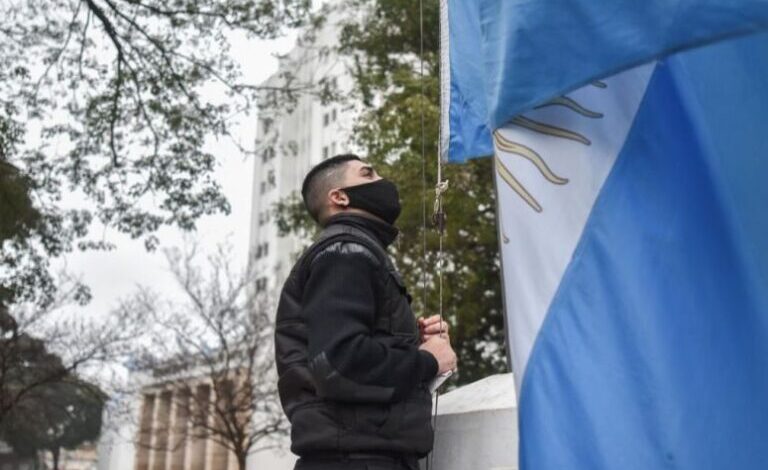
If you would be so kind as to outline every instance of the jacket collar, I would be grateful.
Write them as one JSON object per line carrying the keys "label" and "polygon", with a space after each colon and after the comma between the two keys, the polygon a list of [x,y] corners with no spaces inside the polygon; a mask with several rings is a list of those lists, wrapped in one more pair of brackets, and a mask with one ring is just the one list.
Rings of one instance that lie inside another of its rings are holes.
{"label": "jacket collar", "polygon": [[336,214],[327,220],[325,226],[329,226],[333,224],[343,224],[350,225],[363,230],[373,236],[386,247],[393,243],[400,231],[395,227],[379,220],[359,214]]}

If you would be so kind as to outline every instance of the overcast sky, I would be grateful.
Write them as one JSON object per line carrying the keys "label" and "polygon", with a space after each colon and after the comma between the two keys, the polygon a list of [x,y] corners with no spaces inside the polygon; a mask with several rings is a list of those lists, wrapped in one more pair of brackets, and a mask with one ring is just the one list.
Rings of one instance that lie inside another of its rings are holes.
{"label": "overcast sky", "polygon": [[[139,284],[153,287],[157,292],[175,292],[174,282],[168,271],[161,249],[151,253],[146,252],[143,243],[116,232],[107,230],[104,238],[118,246],[112,252],[95,252],[73,253],[64,260],[69,271],[82,276],[83,280],[92,289],[93,301],[83,310],[85,314],[98,316],[112,309],[120,298],[129,295]],[[238,260],[245,264],[248,249],[253,163],[249,157],[243,156],[231,142],[215,142],[215,152],[220,155],[220,166],[216,174],[230,202],[232,210],[230,216],[210,216],[199,219],[196,236],[204,250],[209,250],[229,237],[235,249]],[[277,61],[273,54],[288,52],[296,39],[294,34],[278,40],[266,41],[239,39],[232,40],[232,55],[240,62],[246,80],[251,83],[259,83],[277,70]],[[256,114],[239,122],[237,139],[247,148],[252,148],[256,129]],[[158,234],[162,247],[182,245],[182,234],[179,230],[164,228]],[[94,226],[93,233],[97,235],[102,228]]]}

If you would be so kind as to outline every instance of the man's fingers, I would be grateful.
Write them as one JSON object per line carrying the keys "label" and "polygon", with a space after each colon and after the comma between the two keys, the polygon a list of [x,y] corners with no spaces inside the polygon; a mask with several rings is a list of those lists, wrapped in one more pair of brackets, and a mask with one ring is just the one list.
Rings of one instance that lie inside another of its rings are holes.
{"label": "man's fingers", "polygon": [[447,326],[447,322],[443,321],[441,322],[439,318],[435,319],[437,320],[431,321],[426,321],[422,324],[426,327],[433,327],[438,326],[438,327],[442,324]]}
{"label": "man's fingers", "polygon": [[441,338],[445,340],[449,340],[449,336],[445,333],[441,334],[437,333],[435,334],[426,334],[422,336],[422,342],[428,341],[429,340],[433,338]]}
{"label": "man's fingers", "polygon": [[447,322],[440,323],[439,320],[437,323],[426,325],[424,326],[423,331],[428,334],[448,333],[449,327]]}
{"label": "man's fingers", "polygon": [[440,337],[446,339],[450,338],[449,337],[449,333],[447,332],[442,332],[436,331],[438,332],[427,333],[423,333],[421,336],[426,339],[428,339],[434,337]]}

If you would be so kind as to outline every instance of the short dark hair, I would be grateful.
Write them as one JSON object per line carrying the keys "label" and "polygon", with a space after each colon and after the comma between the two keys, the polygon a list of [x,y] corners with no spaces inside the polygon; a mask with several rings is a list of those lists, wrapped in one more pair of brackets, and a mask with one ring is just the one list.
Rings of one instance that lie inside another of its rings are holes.
{"label": "short dark hair", "polygon": [[355,160],[362,161],[359,156],[352,154],[340,154],[332,157],[319,163],[310,170],[304,179],[301,192],[305,207],[315,221],[319,223],[320,213],[323,207],[325,193],[339,184],[343,176],[343,169],[349,161]]}

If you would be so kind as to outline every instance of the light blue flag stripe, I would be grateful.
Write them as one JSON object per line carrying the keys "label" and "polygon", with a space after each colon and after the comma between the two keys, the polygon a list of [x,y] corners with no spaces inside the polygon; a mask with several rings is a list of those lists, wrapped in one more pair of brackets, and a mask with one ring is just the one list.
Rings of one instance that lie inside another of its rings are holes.
{"label": "light blue flag stripe", "polygon": [[449,117],[450,128],[442,131],[449,134],[446,160],[457,162],[489,154],[492,147],[488,130],[498,128],[516,115],[551,98],[577,88],[589,82],[686,48],[696,47],[732,36],[756,31],[768,27],[768,0],[613,0],[608,2],[589,0],[449,0],[450,28],[449,64],[443,64],[451,73]]}
{"label": "light blue flag stripe", "polygon": [[657,66],[623,149],[596,202],[578,246],[544,322],[527,366],[520,397],[521,470],[678,469],[764,469],[768,460],[768,258],[768,140],[766,132],[768,93],[768,35],[762,34],[671,56]]}
{"label": "light blue flag stripe", "polygon": [[449,68],[451,78],[448,90],[442,90],[444,101],[442,112],[448,112],[449,129],[441,129],[443,142],[449,142],[442,147],[452,156],[487,156],[493,154],[493,147],[487,122],[487,115],[484,67],[484,63],[481,59],[481,35],[479,11],[476,3],[471,1],[451,1],[448,9],[449,49],[449,64],[443,64],[444,69]]}

